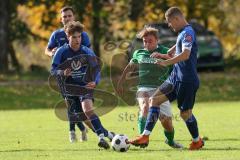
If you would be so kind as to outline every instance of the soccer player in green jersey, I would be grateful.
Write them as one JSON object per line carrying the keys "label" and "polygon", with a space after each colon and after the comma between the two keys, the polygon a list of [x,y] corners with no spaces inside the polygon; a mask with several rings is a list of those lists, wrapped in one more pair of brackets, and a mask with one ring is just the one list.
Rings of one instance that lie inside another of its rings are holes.
{"label": "soccer player in green jersey", "polygon": [[[167,52],[168,48],[158,44],[158,30],[151,27],[147,27],[138,33],[137,37],[143,40],[144,48],[135,51],[131,60],[124,70],[122,75],[118,83],[118,89],[119,94],[123,94],[122,91],[123,91],[122,86],[127,74],[128,73],[132,72],[137,69],[138,73],[139,80],[138,85],[138,90],[136,95],[140,110],[139,109],[138,125],[139,133],[142,134],[144,130],[148,113],[149,107],[149,99],[153,94],[156,90],[159,85],[165,81],[169,74],[170,68],[162,67],[154,63],[158,60],[149,56],[158,52],[158,53],[167,54],[164,56],[168,56]],[[164,128],[164,132],[166,139],[165,143],[174,148],[183,148],[182,145],[174,141],[174,128],[172,122],[172,115],[170,102],[167,101],[162,104],[161,103],[159,120]]]}

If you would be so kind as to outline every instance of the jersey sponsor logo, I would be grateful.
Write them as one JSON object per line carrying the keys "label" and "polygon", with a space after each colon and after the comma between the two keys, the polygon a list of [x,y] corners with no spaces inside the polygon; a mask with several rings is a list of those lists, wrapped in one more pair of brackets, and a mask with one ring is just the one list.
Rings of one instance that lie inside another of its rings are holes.
{"label": "jersey sponsor logo", "polygon": [[153,58],[143,58],[139,60],[140,65],[142,63],[144,63],[153,64],[157,62],[157,59]]}
{"label": "jersey sponsor logo", "polygon": [[66,39],[62,37],[63,38],[60,38],[61,41],[65,41]]}
{"label": "jersey sponsor logo", "polygon": [[79,70],[81,67],[82,66],[80,60],[74,60],[71,62],[71,66],[73,70]]}

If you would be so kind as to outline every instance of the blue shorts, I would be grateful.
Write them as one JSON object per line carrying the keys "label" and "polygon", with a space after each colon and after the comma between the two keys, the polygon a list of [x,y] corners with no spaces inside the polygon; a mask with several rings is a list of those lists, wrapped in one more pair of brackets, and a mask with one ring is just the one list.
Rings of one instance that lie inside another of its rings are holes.
{"label": "blue shorts", "polygon": [[189,82],[182,82],[178,81],[174,82],[171,82],[167,80],[159,87],[160,91],[168,98],[170,102],[177,100],[178,107],[180,110],[181,111],[186,111],[193,108],[195,101],[195,99],[196,93],[200,85]]}
{"label": "blue shorts", "polygon": [[84,112],[82,108],[81,102],[85,99],[87,98],[82,98],[78,96],[68,96],[67,95],[66,100],[68,104],[67,108],[68,110],[68,120],[71,122],[77,122],[84,121],[88,119]]}

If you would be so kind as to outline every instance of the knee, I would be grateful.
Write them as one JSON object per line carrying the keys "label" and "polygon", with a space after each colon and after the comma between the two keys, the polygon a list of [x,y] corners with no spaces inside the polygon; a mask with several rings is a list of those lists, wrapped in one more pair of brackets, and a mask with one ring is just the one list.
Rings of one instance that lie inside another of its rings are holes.
{"label": "knee", "polygon": [[149,101],[150,106],[156,106],[157,104],[156,98],[152,97],[151,98],[150,96]]}
{"label": "knee", "polygon": [[159,121],[160,119],[161,123],[167,123],[167,124],[171,123],[172,119],[172,118],[162,114],[160,114]]}
{"label": "knee", "polygon": [[181,112],[180,115],[183,120],[186,121],[191,117],[192,113],[189,109],[188,111]]}
{"label": "knee", "polygon": [[91,118],[94,114],[93,110],[87,110],[89,111],[84,111],[85,116],[86,114],[87,119],[91,119]]}
{"label": "knee", "polygon": [[173,130],[172,119],[171,117],[168,117],[164,115],[162,116],[160,116],[160,120],[163,127],[166,131],[172,131]]}
{"label": "knee", "polygon": [[144,117],[146,117],[148,114],[149,109],[148,105],[143,105],[141,109],[140,110],[140,115]]}
{"label": "knee", "polygon": [[159,106],[168,99],[166,98],[162,95],[156,95],[149,98],[149,105],[152,106]]}

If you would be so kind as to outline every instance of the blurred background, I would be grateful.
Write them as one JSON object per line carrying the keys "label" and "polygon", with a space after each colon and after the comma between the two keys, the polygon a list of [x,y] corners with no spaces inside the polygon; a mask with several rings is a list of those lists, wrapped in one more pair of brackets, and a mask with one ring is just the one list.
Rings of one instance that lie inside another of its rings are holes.
{"label": "blurred background", "polygon": [[[92,46],[97,55],[104,57],[105,56],[104,44],[111,41],[118,45],[120,41],[124,40],[128,42],[132,41],[138,31],[146,24],[160,24],[164,23],[164,12],[171,6],[179,6],[184,12],[189,22],[194,22],[198,25],[194,29],[198,29],[201,35],[209,35],[216,36],[222,45],[222,50],[212,52],[222,52],[227,66],[239,60],[240,44],[240,25],[238,21],[240,18],[239,0],[213,0],[209,1],[193,0],[102,0],[70,0],[66,1],[44,0],[10,0],[0,2],[1,9],[0,32],[1,36],[0,41],[1,46],[0,57],[0,72],[13,71],[30,71],[38,66],[49,69],[50,59],[44,55],[44,50],[51,33],[55,30],[61,27],[59,10],[66,5],[73,6],[77,15],[76,19],[82,22],[85,26],[85,28],[91,37]],[[207,49],[216,46],[221,49],[220,44],[213,43],[203,44]],[[172,35],[166,34],[159,38],[173,37]],[[202,36],[201,42],[208,41],[208,39]],[[209,61],[206,57],[204,61]],[[209,32],[206,34],[205,30]]]}
{"label": "blurred background", "polygon": [[[176,36],[166,25],[164,17],[164,13],[170,6],[177,6],[182,9],[188,21],[193,25],[198,37],[199,44],[198,63],[198,67],[200,72],[200,76],[202,83],[202,87],[199,93],[198,101],[239,100],[240,58],[240,8],[238,7],[240,0],[213,0],[209,1],[193,0],[67,0],[63,1],[47,0],[10,0],[6,1],[0,1],[0,44],[1,48],[0,53],[0,89],[3,96],[0,99],[1,108],[7,108],[16,106],[24,108],[31,106],[31,97],[35,106],[44,107],[52,105],[54,102],[44,100],[49,97],[54,97],[55,93],[49,91],[47,84],[51,59],[43,53],[51,33],[55,30],[62,27],[60,20],[60,10],[63,6],[68,5],[73,6],[76,12],[77,19],[85,25],[85,30],[89,34],[94,52],[104,61],[104,65],[102,73],[103,81],[108,83],[103,83],[99,86],[113,92],[110,75],[110,71],[112,76],[119,76],[118,67],[120,65],[124,67],[126,60],[131,54],[134,49],[141,47],[141,41],[135,39],[136,33],[146,25],[152,25],[158,28],[160,33],[160,43],[170,46],[175,42]],[[117,54],[122,54],[124,63],[119,59],[112,64],[112,57]],[[29,97],[30,94],[36,94],[36,96]],[[20,96],[19,102],[15,97]],[[8,100],[11,96],[14,101]],[[36,85],[42,86],[36,89]],[[28,99],[28,103],[24,102]],[[59,98],[58,95],[55,100]]]}

